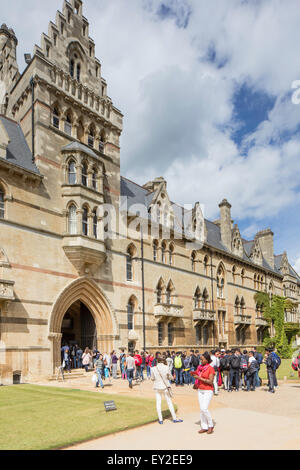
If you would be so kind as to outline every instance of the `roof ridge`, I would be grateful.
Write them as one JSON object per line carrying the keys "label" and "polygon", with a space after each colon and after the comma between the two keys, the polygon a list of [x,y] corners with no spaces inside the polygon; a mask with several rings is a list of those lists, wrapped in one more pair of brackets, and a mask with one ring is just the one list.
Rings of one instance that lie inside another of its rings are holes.
{"label": "roof ridge", "polygon": [[152,194],[156,191],[152,191],[152,192],[148,190],[142,186],[137,183],[126,177],[121,175],[121,179],[122,178],[126,180],[139,187],[145,191],[149,194]]}

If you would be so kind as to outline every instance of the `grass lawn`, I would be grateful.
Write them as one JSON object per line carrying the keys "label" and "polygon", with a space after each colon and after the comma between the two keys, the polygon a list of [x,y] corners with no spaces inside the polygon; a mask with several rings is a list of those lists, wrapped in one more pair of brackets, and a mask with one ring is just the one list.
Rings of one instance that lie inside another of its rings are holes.
{"label": "grass lawn", "polygon": [[[0,387],[0,450],[44,450],[58,448],[110,434],[157,420],[155,400],[104,394],[100,392],[88,392],[76,390],[50,387],[43,387],[31,385],[22,385],[11,387]],[[104,401],[115,400],[118,410],[106,413],[104,409]],[[168,416],[168,412],[164,411],[164,416]]]}
{"label": "grass lawn", "polygon": [[[298,372],[293,370],[291,366],[292,360],[290,359],[282,359],[281,365],[277,371],[276,373],[277,379],[282,380],[283,380],[285,376],[286,376],[288,380],[299,380]],[[267,372],[264,363],[261,367],[260,372],[260,376],[263,380],[267,380]]]}

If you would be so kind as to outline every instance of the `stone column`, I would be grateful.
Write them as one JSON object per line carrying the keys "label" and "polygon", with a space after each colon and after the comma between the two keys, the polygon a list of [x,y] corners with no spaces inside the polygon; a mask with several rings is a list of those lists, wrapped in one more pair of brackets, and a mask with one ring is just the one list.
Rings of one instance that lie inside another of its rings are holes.
{"label": "stone column", "polygon": [[48,338],[50,342],[50,352],[52,359],[52,373],[55,374],[57,370],[57,368],[61,366],[61,349],[62,333],[57,333],[51,332],[48,337]]}

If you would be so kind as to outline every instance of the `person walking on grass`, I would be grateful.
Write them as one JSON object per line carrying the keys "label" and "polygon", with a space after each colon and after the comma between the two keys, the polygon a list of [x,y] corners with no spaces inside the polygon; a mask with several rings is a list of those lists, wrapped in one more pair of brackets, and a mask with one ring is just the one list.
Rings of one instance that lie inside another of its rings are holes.
{"label": "person walking on grass", "polygon": [[132,389],[133,387],[132,383],[134,378],[134,375],[136,368],[135,362],[134,355],[133,353],[129,353],[126,358],[125,367],[127,379],[129,383],[129,388]]}
{"label": "person walking on grass", "polygon": [[201,431],[197,431],[201,434],[206,433],[211,435],[214,431],[214,426],[213,421],[211,415],[209,411],[209,406],[214,394],[214,378],[216,374],[215,369],[211,365],[211,358],[208,352],[204,352],[202,356],[200,357],[201,363],[196,372],[190,372],[196,380],[194,387],[198,390],[198,397],[200,408]]}
{"label": "person walking on grass", "polygon": [[154,383],[153,387],[156,393],[156,399],[157,411],[159,420],[159,424],[163,425],[162,406],[162,398],[164,397],[166,400],[174,423],[180,423],[184,421],[177,418],[172,401],[171,389],[170,380],[172,379],[172,375],[170,373],[169,368],[164,358],[160,357],[157,360],[157,365],[151,369],[151,379]]}

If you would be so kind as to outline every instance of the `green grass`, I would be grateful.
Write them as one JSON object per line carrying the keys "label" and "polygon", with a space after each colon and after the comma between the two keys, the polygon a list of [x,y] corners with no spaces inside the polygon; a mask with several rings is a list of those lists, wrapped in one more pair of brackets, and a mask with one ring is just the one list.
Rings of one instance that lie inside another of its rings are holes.
{"label": "green grass", "polygon": [[[31,385],[22,385],[11,387],[0,387],[0,450],[45,450],[66,447],[72,444],[99,437],[152,422],[157,420],[155,401],[151,399],[145,399],[104,394],[100,391],[95,393],[76,390],[50,387],[43,387]],[[104,409],[104,401],[115,400],[118,410],[106,413]],[[164,409],[164,416],[169,415]]]}
{"label": "green grass", "polygon": [[[287,379],[288,380],[299,380],[298,372],[293,370],[291,366],[292,360],[290,359],[282,359],[281,365],[277,371],[276,373],[277,379],[282,380],[283,380],[286,375]],[[264,364],[262,364],[261,367],[259,376],[264,380],[267,380],[267,373],[266,368]]]}

